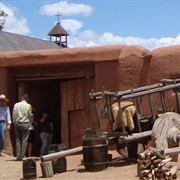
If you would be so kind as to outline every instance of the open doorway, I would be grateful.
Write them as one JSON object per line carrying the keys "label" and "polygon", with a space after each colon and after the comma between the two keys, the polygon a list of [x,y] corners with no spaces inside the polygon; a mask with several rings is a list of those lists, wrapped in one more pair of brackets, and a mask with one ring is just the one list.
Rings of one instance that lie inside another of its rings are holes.
{"label": "open doorway", "polygon": [[[49,113],[53,120],[53,143],[61,143],[61,115],[60,109],[61,111],[60,102],[60,81],[56,80],[42,80],[40,81],[30,81],[20,82],[18,83],[19,95],[21,94],[19,93],[28,93],[30,97],[30,103],[35,110],[35,119],[38,123],[41,112],[45,110]],[[39,126],[37,126],[35,130],[36,134],[36,142],[34,146],[33,153],[33,155],[39,155],[40,148],[41,146],[41,142],[39,136]]]}

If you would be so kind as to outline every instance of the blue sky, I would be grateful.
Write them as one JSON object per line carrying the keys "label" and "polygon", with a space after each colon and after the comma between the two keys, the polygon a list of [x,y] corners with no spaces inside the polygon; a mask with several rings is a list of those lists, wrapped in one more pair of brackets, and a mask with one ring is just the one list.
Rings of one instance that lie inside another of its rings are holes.
{"label": "blue sky", "polygon": [[5,11],[8,15],[6,19],[6,23],[3,30],[6,31],[19,34],[37,38],[49,40],[48,33],[53,28],[57,21],[57,16],[55,16],[58,12],[61,14],[60,19],[61,24],[69,34],[68,39],[68,47],[84,47],[116,44],[141,45],[150,50],[166,46],[180,44],[180,0],[71,0],[67,1],[53,0],[0,0],[0,9]]}

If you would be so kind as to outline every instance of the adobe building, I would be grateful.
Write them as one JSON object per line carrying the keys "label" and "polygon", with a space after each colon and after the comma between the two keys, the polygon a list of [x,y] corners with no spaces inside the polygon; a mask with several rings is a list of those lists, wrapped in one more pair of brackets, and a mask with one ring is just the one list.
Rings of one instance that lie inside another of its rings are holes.
{"label": "adobe building", "polygon": [[[68,148],[78,147],[82,145],[82,137],[85,129],[91,127],[97,127],[97,121],[93,104],[89,98],[89,94],[93,88],[94,91],[102,91],[103,87],[108,90],[113,91],[118,91],[124,89],[129,89],[157,83],[164,78],[170,78],[174,75],[178,76],[180,71],[180,45],[166,47],[156,49],[151,52],[142,46],[115,45],[105,46],[81,48],[61,48],[41,50],[18,51],[0,52],[0,93],[5,93],[10,100],[9,104],[11,112],[14,105],[23,93],[28,93],[30,96],[30,102],[39,114],[45,108],[50,112],[54,120],[54,143],[65,143]],[[11,152],[14,145],[13,127],[10,134],[7,138],[5,150]],[[37,143],[37,153],[39,148]],[[104,127],[106,131],[106,122]]]}
{"label": "adobe building", "polygon": [[[172,76],[178,77],[179,71],[178,63],[180,46],[173,46],[157,49],[151,52],[142,46],[132,46],[120,45],[104,46],[84,48],[68,48],[67,39],[68,34],[58,21],[48,34],[50,37],[50,41],[46,41],[38,39],[0,31],[0,94],[5,93],[10,100],[9,105],[11,112],[15,103],[20,100],[22,94],[27,92],[30,96],[30,102],[36,111],[35,118],[38,123],[38,115],[44,110],[48,111],[51,115],[53,119],[54,132],[53,137],[53,143],[65,143],[68,148],[74,148],[82,145],[82,138],[84,133],[84,129],[91,127],[98,127],[97,118],[95,111],[93,102],[90,101],[89,94],[92,91],[103,91],[104,88],[110,91],[116,91],[130,89],[152,84],[157,83],[163,78],[172,78]],[[14,125],[9,134],[6,130],[6,138],[4,150],[9,154],[13,154],[15,148]],[[39,130],[37,126],[36,131],[37,140],[34,151],[34,155],[38,155],[40,148]],[[104,131],[109,131],[109,125],[107,119],[102,119],[101,124]],[[146,101],[142,102],[142,105],[146,111]],[[174,106],[174,104],[168,102],[170,106]]]}

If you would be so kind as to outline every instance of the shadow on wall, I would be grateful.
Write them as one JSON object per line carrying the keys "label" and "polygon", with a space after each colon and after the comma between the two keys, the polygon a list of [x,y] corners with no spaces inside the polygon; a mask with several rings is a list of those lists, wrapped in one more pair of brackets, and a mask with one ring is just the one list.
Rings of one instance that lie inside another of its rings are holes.
{"label": "shadow on wall", "polygon": [[138,86],[139,87],[147,85],[148,81],[147,83],[147,79],[149,71],[151,60],[152,54],[148,51],[144,51],[143,53],[142,51],[141,57],[143,61],[142,67],[141,69],[139,81]]}

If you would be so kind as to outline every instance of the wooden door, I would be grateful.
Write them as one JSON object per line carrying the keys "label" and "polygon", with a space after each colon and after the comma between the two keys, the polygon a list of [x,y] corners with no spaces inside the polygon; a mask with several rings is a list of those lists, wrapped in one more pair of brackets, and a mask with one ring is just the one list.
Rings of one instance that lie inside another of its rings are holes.
{"label": "wooden door", "polygon": [[84,120],[84,110],[77,110],[73,111],[69,111],[69,144],[70,148],[74,148],[80,146],[82,146],[82,138],[84,133],[83,128],[84,130],[83,118]]}
{"label": "wooden door", "polygon": [[82,145],[82,138],[84,133],[84,129],[91,124],[92,126],[91,120],[93,123],[92,116],[93,114],[90,107],[89,93],[93,88],[94,82],[94,78],[85,78],[83,79],[78,79],[61,82],[61,111],[60,109],[61,115],[61,131],[62,143],[65,143],[69,149],[70,148],[77,147]]}

